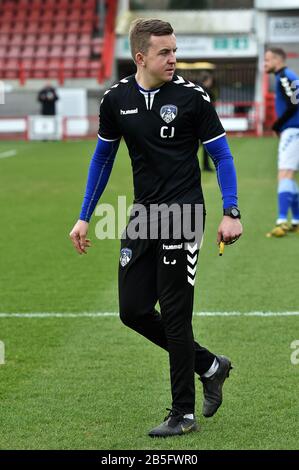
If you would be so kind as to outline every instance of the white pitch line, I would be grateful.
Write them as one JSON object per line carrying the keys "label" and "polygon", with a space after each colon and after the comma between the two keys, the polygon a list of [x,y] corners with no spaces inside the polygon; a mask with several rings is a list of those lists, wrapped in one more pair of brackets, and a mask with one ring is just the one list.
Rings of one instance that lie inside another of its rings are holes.
{"label": "white pitch line", "polygon": [[13,150],[11,150],[0,153],[0,158],[6,158],[14,156],[18,153],[17,152],[14,148]]}
{"label": "white pitch line", "polygon": [[[64,312],[40,312],[18,313],[12,312],[14,313],[0,313],[0,319],[3,318],[82,318],[87,317],[85,318],[93,317],[91,318],[106,317],[118,317],[120,313],[114,312],[79,312],[75,313],[71,312],[70,313]],[[193,316],[200,317],[233,317],[237,316],[246,317],[276,317],[295,316],[299,316],[299,311],[273,312],[261,312],[257,311],[249,312],[194,312]]]}

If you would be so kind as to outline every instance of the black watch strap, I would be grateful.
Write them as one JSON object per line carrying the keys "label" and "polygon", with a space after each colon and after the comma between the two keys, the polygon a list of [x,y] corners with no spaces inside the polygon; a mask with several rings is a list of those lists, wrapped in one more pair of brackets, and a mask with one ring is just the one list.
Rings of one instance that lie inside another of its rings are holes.
{"label": "black watch strap", "polygon": [[229,207],[223,210],[223,215],[229,216],[235,219],[241,219],[240,209],[239,211],[238,207],[232,206],[233,207]]}

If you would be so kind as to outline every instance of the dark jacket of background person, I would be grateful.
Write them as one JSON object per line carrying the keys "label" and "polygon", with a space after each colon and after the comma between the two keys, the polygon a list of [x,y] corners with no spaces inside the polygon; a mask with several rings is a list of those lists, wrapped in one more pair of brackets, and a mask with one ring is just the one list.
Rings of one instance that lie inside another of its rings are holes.
{"label": "dark jacket of background person", "polygon": [[41,104],[41,113],[42,115],[53,116],[56,114],[56,107],[55,102],[59,99],[54,88],[51,86],[46,86],[40,91],[38,96],[38,100]]}

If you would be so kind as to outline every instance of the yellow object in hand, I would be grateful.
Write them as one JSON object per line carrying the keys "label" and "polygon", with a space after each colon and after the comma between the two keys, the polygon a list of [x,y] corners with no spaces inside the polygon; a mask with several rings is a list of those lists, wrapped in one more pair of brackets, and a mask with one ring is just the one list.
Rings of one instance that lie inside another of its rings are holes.
{"label": "yellow object in hand", "polygon": [[221,241],[219,244],[219,256],[222,256],[224,252],[224,249],[225,245],[224,241]]}

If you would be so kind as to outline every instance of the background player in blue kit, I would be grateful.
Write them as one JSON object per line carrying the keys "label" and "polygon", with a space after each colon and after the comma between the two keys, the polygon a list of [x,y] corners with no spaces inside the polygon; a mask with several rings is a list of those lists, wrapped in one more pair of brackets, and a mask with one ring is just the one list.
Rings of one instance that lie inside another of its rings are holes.
{"label": "background player in blue kit", "polygon": [[[218,228],[217,241],[224,240],[227,245],[237,240],[243,232],[237,202],[237,186],[235,168],[222,125],[208,95],[201,87],[174,74],[176,61],[176,40],[171,25],[165,21],[140,19],[133,22],[130,31],[131,54],[137,67],[137,73],[121,80],[106,91],[100,109],[99,139],[90,167],[86,191],[80,216],[69,236],[79,254],[85,253],[90,241],[86,239],[89,220],[108,180],[121,137],[125,140],[132,163],[135,203],[148,209],[155,204],[188,206],[193,218],[197,205],[204,205],[197,154],[200,140],[214,160],[223,200],[223,217]],[[120,317],[123,323],[165,350],[169,353],[172,400],[172,409],[163,422],[148,433],[152,437],[162,437],[185,434],[196,430],[194,372],[200,376],[204,392],[203,415],[209,418],[215,414],[222,402],[222,387],[231,367],[231,361],[226,357],[213,354],[193,340],[192,321],[195,274],[195,264],[190,271],[189,260],[196,264],[200,246],[196,242],[191,246],[184,237],[179,238],[134,239],[129,236],[131,217],[125,235],[122,239],[119,268],[119,297]],[[158,300],[161,312],[154,309]]]}
{"label": "background player in blue kit", "polygon": [[[266,235],[268,236],[281,237],[286,235],[290,231],[299,233],[299,187],[295,180],[295,175],[299,168],[299,107],[298,98],[299,80],[297,75],[286,66],[286,53],[281,48],[269,48],[265,54],[265,72],[275,74],[275,102],[277,118],[272,128],[280,137],[278,156],[278,215],[274,229]],[[288,225],[288,213],[290,209],[292,213],[291,225]]]}

